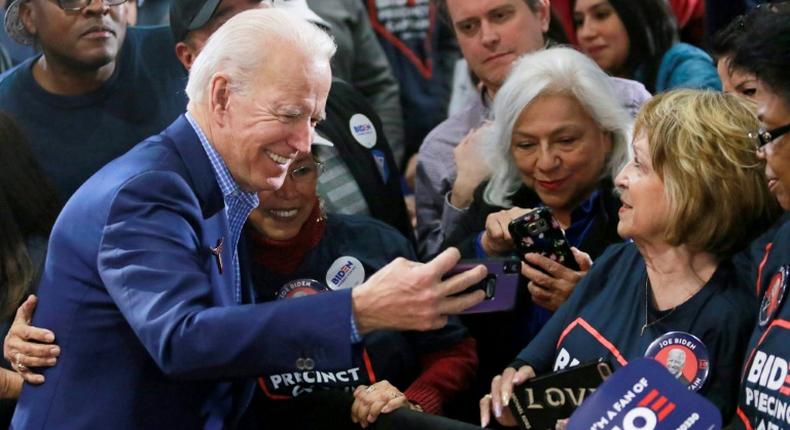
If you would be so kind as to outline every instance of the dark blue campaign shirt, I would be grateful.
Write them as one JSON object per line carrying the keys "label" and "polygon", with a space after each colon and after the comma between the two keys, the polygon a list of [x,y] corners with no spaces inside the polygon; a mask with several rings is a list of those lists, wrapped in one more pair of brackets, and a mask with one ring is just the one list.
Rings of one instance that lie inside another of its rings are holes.
{"label": "dark blue campaign shirt", "polygon": [[733,412],[737,389],[737,380],[748,335],[754,321],[756,302],[748,289],[737,282],[733,267],[729,262],[721,263],[711,278],[702,289],[673,311],[659,312],[648,304],[649,320],[653,323],[640,333],[645,322],[646,284],[646,270],[643,258],[633,243],[623,243],[612,246],[600,257],[584,279],[579,283],[567,302],[560,307],[543,329],[518,356],[517,366],[527,362],[540,375],[581,363],[607,358],[616,368],[635,358],[644,356],[648,347],[653,341],[667,332],[678,331],[689,333],[699,338],[706,347],[710,365],[709,376],[700,391],[720,409],[726,423]]}
{"label": "dark blue campaign shirt", "polygon": [[759,298],[758,321],[749,340],[743,371],[736,377],[741,384],[739,394],[737,414],[733,427],[737,429],[759,430],[790,429],[790,308],[787,287],[790,264],[790,224],[785,223],[765,242],[758,245],[766,251],[754,263],[755,279],[751,285]]}
{"label": "dark blue campaign shirt", "polygon": [[[263,376],[262,387],[267,397],[277,399],[296,397],[316,387],[351,390],[361,384],[369,385],[372,380],[387,380],[395,386],[405,390],[421,372],[420,354],[432,352],[454,345],[467,336],[467,332],[457,318],[451,318],[445,328],[424,332],[398,331],[375,331],[364,336],[362,345],[355,346],[353,352],[354,367],[347,369],[316,369],[327,373],[327,378],[307,381],[288,380],[285,374],[275,373]],[[399,256],[415,261],[416,256],[409,241],[392,227],[372,218],[352,215],[329,214],[325,231],[319,243],[306,254],[294,272],[288,274],[278,273],[260,264],[249,264],[256,297],[259,302],[276,300],[285,286],[298,279],[312,279],[328,287],[327,277],[339,270],[332,264],[346,257],[353,257],[361,264],[365,279]]]}

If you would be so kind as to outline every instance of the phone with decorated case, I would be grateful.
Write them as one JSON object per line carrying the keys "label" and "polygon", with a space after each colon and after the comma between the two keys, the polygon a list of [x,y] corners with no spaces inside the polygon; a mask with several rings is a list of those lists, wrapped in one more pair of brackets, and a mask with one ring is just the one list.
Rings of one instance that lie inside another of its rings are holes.
{"label": "phone with decorated case", "polygon": [[571,269],[576,270],[580,269],[574,257],[569,244],[559,223],[552,214],[550,209],[545,207],[538,207],[521,216],[514,219],[509,223],[508,228],[517,249],[521,256],[528,253],[537,253],[558,262]]}

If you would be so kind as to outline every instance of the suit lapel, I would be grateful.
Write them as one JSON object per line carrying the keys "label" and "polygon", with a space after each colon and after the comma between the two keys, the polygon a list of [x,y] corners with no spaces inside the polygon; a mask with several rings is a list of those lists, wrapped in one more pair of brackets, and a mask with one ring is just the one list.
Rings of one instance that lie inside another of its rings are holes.
{"label": "suit lapel", "polygon": [[164,131],[164,135],[172,141],[184,164],[192,186],[200,202],[204,218],[209,218],[215,214],[224,207],[224,201],[209,159],[202,146],[197,135],[185,116],[182,115]]}

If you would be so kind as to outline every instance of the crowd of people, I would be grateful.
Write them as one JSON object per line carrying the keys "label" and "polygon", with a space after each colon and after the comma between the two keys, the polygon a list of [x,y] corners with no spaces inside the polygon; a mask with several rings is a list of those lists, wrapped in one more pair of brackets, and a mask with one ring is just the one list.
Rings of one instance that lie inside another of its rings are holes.
{"label": "crowd of people", "polygon": [[[602,359],[617,369],[644,355],[661,361],[678,382],[708,398],[732,429],[790,429],[790,390],[783,384],[790,360],[790,307],[786,292],[790,273],[790,79],[790,2],[623,0],[169,0],[169,9],[152,0],[7,0],[0,48],[0,233],[0,294],[5,357],[0,368],[0,426],[22,429],[79,428],[265,428],[314,429],[373,428],[392,417],[407,417],[396,428],[516,427],[508,405],[516,387],[531,378]],[[539,253],[520,253],[509,223],[535,208],[548,208],[572,251],[573,265]],[[487,313],[464,313],[484,300],[484,292],[469,288],[486,277],[486,261],[521,261],[513,309]],[[681,338],[692,346],[655,351],[657,341]],[[167,25],[138,26],[138,17]],[[464,258],[470,270],[453,269]],[[448,111],[451,96],[462,104]],[[451,82],[460,76],[472,87]]]}

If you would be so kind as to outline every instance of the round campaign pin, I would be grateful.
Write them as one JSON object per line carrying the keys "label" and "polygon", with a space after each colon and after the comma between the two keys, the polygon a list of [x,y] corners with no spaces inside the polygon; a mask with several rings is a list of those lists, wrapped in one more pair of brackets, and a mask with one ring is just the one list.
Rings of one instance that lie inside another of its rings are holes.
{"label": "round campaign pin", "polygon": [[679,331],[668,332],[654,340],[646,350],[645,356],[652,358],[663,364],[672,375],[680,382],[688,386],[690,390],[698,391],[703,386],[709,375],[710,364],[707,349],[703,342],[698,338],[690,333]]}
{"label": "round campaign pin", "polygon": [[363,265],[357,258],[350,256],[342,256],[334,261],[327,272],[326,277],[326,283],[331,290],[336,290],[355,287],[365,281],[365,271]]}
{"label": "round campaign pin", "polygon": [[779,268],[770,281],[763,297],[760,309],[758,320],[760,327],[763,327],[773,319],[782,302],[786,288],[788,279],[788,274],[790,267],[786,265]]}
{"label": "round campaign pin", "polygon": [[283,285],[277,292],[277,299],[293,298],[317,294],[321,292],[328,291],[328,288],[323,284],[318,281],[312,279],[304,278],[290,281]]}
{"label": "round campaign pin", "polygon": [[353,137],[362,146],[369,149],[375,147],[377,140],[377,132],[371,120],[363,114],[357,113],[352,116],[349,121],[349,127]]}

